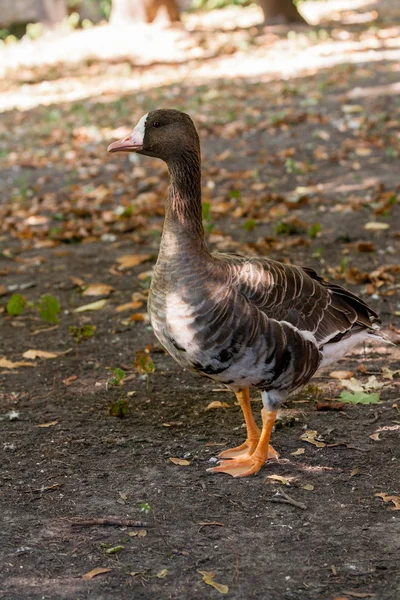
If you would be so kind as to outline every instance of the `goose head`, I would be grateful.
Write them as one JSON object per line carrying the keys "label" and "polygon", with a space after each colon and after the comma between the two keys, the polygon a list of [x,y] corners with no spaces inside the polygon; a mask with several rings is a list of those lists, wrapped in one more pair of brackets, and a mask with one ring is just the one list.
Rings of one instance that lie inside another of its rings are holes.
{"label": "goose head", "polygon": [[114,142],[108,146],[108,152],[133,152],[162,159],[167,163],[174,162],[185,156],[189,152],[200,153],[199,139],[196,129],[192,120],[187,114],[177,110],[169,109],[159,109],[150,112],[143,116],[128,136]]}

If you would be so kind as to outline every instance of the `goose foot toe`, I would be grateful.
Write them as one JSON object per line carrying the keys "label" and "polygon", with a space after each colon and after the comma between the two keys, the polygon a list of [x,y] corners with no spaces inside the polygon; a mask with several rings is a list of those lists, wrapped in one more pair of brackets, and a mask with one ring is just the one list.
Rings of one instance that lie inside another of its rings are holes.
{"label": "goose foot toe", "polygon": [[245,477],[257,473],[263,465],[265,461],[250,455],[242,458],[223,460],[219,466],[208,469],[207,471],[215,473],[225,473],[230,475],[233,477]]}
{"label": "goose foot toe", "polygon": [[[221,459],[236,458],[242,458],[249,457],[253,454],[256,449],[258,443],[258,439],[251,440],[249,439],[242,444],[234,448],[228,449],[222,452],[217,457]],[[279,459],[279,454],[270,444],[268,447],[268,459]]]}
{"label": "goose foot toe", "polygon": [[222,452],[218,456],[218,458],[223,459],[233,458],[246,457],[250,456],[255,450],[258,443],[258,439],[250,440],[248,439],[242,444],[236,447],[228,449]]}
{"label": "goose foot toe", "polygon": [[278,452],[270,445],[268,447],[268,459],[273,459],[278,460],[280,456]]}

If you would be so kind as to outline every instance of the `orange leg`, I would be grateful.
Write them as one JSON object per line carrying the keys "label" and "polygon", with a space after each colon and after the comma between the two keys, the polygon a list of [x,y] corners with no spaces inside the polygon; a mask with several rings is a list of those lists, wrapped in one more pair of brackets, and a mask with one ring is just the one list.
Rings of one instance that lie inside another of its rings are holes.
{"label": "orange leg", "polygon": [[236,397],[242,410],[245,422],[246,423],[247,435],[246,441],[242,444],[234,448],[229,449],[220,453],[218,457],[221,458],[234,458],[252,454],[256,449],[260,436],[260,430],[255,421],[251,410],[249,389],[246,388],[236,392]]}
{"label": "orange leg", "polygon": [[[261,432],[255,421],[251,410],[249,389],[247,388],[236,392],[236,397],[242,410],[246,425],[247,433],[246,441],[242,444],[234,448],[229,449],[220,453],[218,457],[222,459],[245,457],[253,454],[257,447],[260,437]],[[268,458],[279,458],[279,454],[269,445]]]}
{"label": "orange leg", "polygon": [[219,466],[207,470],[213,472],[221,472],[229,474],[234,477],[241,477],[251,475],[257,473],[268,458],[269,450],[269,443],[273,426],[277,415],[277,411],[268,411],[262,408],[262,419],[263,425],[261,434],[257,445],[253,453],[242,456],[231,460],[223,460]]}

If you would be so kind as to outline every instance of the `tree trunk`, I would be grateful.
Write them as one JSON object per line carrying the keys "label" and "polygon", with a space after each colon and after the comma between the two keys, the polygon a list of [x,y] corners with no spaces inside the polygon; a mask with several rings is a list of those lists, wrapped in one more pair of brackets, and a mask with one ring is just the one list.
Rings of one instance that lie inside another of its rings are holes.
{"label": "tree trunk", "polygon": [[2,27],[22,23],[36,22],[40,21],[48,25],[52,26],[65,18],[67,14],[66,5],[66,0],[0,0],[0,26]]}
{"label": "tree trunk", "polygon": [[112,5],[111,22],[121,24],[132,22],[144,22],[149,23],[153,22],[157,15],[161,7],[165,9],[170,22],[180,21],[180,11],[176,0],[113,0]]}
{"label": "tree trunk", "polygon": [[39,3],[40,9],[40,21],[48,26],[52,27],[63,20],[67,16],[66,1],[64,0],[43,0]]}
{"label": "tree trunk", "polygon": [[68,10],[71,12],[78,12],[80,17],[82,20],[87,19],[94,23],[99,23],[104,17],[101,11],[99,2],[95,0],[79,0],[79,4],[75,5]]}
{"label": "tree trunk", "polygon": [[267,25],[293,23],[306,23],[306,21],[298,11],[296,6],[292,0],[257,0],[264,13],[264,20]]}

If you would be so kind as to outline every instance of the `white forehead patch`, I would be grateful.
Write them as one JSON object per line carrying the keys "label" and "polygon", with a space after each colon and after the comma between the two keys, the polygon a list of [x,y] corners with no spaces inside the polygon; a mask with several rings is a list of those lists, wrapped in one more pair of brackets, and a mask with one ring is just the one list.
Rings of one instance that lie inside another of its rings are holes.
{"label": "white forehead patch", "polygon": [[147,119],[148,113],[141,118],[130,134],[129,138],[131,142],[134,146],[143,146],[144,141],[145,129],[145,124]]}
{"label": "white forehead patch", "polygon": [[149,112],[143,116],[141,118],[138,122],[133,131],[142,137],[143,140],[144,138],[146,122]]}

